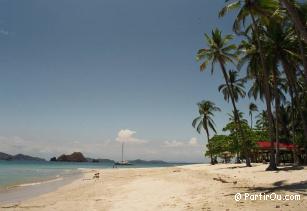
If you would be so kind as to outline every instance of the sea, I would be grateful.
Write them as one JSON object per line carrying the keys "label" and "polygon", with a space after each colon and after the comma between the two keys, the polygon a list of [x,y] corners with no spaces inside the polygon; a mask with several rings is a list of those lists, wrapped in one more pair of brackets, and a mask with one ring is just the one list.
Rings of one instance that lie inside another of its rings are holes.
{"label": "sea", "polygon": [[[56,188],[71,181],[75,178],[81,177],[81,169],[102,169],[113,168],[113,163],[94,163],[88,162],[84,163],[62,162],[25,161],[0,161],[0,202],[13,201],[24,199],[27,198],[24,196],[34,195],[32,196],[38,195]],[[129,166],[121,166],[117,168],[141,168],[164,167],[179,165],[184,165],[176,163],[172,164],[169,163],[161,164],[143,163],[141,164],[136,164]]]}

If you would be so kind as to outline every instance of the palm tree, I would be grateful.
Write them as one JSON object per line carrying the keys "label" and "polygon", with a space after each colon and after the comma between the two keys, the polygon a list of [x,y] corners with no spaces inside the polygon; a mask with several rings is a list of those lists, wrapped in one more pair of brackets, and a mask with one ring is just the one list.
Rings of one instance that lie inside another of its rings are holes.
{"label": "palm tree", "polygon": [[[228,113],[229,118],[229,122],[235,122],[235,117],[234,113],[236,112],[232,111],[232,113]],[[240,111],[238,111],[238,114],[241,120],[241,122],[246,123],[247,123],[247,120],[243,118],[244,113]]]}
{"label": "palm tree", "polygon": [[227,84],[223,84],[218,87],[219,92],[222,92],[226,101],[229,102],[231,92],[232,94],[233,92],[235,102],[237,102],[241,96],[241,98],[244,98],[246,94],[244,90],[244,87],[245,79],[238,78],[238,73],[239,72],[230,70],[228,73],[228,79],[230,86],[231,90],[232,91],[228,90]]}
{"label": "palm tree", "polygon": [[259,113],[256,117],[257,121],[256,119],[256,128],[259,130],[267,131],[269,126],[267,125],[269,125],[268,121],[267,112],[263,110],[263,111]]}
{"label": "palm tree", "polygon": [[[236,127],[232,129],[232,134],[234,137],[233,139],[236,151],[236,163],[241,163],[240,158],[240,148],[239,139],[240,135],[237,133],[239,132],[237,128],[238,127]],[[232,113],[228,113],[229,118],[229,122],[223,130],[224,131],[231,130],[231,125],[236,125],[235,117],[235,113],[233,110]],[[243,118],[244,113],[240,111],[238,111],[238,113],[240,120],[241,125],[248,125],[247,120]],[[241,145],[241,149],[246,150],[247,142],[242,144]]]}
{"label": "palm tree", "polygon": [[248,93],[249,97],[254,97],[255,99],[259,96],[261,100],[264,94],[266,104],[269,123],[269,131],[271,144],[272,148],[270,156],[270,164],[267,170],[272,170],[276,169],[275,157],[275,153],[273,149],[274,143],[274,121],[271,104],[272,100],[272,95],[273,95],[270,83],[266,83],[269,81],[269,76],[270,72],[265,71],[267,67],[267,63],[265,64],[265,68],[263,68],[262,61],[261,57],[265,56],[261,52],[258,47],[260,42],[257,42],[257,37],[255,33],[251,33],[251,38],[247,33],[246,35],[247,41],[244,41],[240,44],[239,49],[242,53],[242,56],[238,64],[238,69],[247,64],[247,79],[253,79],[254,81],[251,88]]}
{"label": "palm tree", "polygon": [[[216,133],[215,124],[212,118],[214,116],[214,112],[219,111],[221,111],[219,107],[215,106],[215,103],[208,101],[207,101],[204,100],[199,103],[198,104],[199,116],[193,120],[192,125],[196,129],[198,133],[201,133],[202,128],[204,130],[205,130],[207,136],[208,144],[210,138],[209,129],[210,129]],[[210,156],[212,165],[214,164],[212,156],[212,153]]]}
{"label": "palm tree", "polygon": [[[211,37],[206,33],[205,36],[207,42],[208,48],[204,48],[199,50],[196,57],[197,61],[203,61],[200,66],[200,70],[203,71],[207,68],[208,64],[211,63],[211,73],[213,73],[216,62],[219,64],[227,87],[229,91],[232,104],[235,113],[237,125],[239,131],[242,139],[245,140],[242,128],[241,129],[240,119],[238,115],[238,111],[236,105],[234,95],[230,86],[226,69],[225,65],[228,63],[234,63],[234,61],[238,60],[238,55],[236,50],[236,46],[232,44],[228,44],[230,40],[234,39],[232,35],[227,35],[223,38],[221,31],[217,29],[212,31],[212,35]],[[248,154],[246,151],[246,165],[251,166]]]}
{"label": "palm tree", "polygon": [[[259,22],[264,20],[268,21],[270,17],[274,15],[276,10],[279,8],[279,2],[276,0],[236,0],[229,3],[220,11],[219,16],[224,16],[228,11],[240,9],[236,17],[233,28],[235,32],[239,34],[242,23],[244,24],[247,18],[250,17],[252,22],[251,28],[255,41],[255,46],[260,58],[260,62],[264,81],[269,81],[269,77],[270,73],[266,62],[264,53],[263,48],[261,42],[261,38],[259,30]],[[273,115],[271,105],[271,95],[269,87],[265,82],[264,85],[264,92],[266,103],[267,111],[269,119],[269,127],[270,139],[272,148],[274,144],[274,138]],[[275,154],[273,148],[270,155],[270,164],[266,170],[276,170],[277,168],[275,160]]]}
{"label": "palm tree", "polygon": [[251,129],[253,129],[253,112],[259,111],[258,110],[257,105],[253,103],[250,103],[249,106],[249,115],[251,119]]}
{"label": "palm tree", "polygon": [[259,53],[256,48],[255,40],[251,37],[249,35],[250,27],[248,28],[244,34],[245,34],[246,40],[242,40],[239,46],[238,45],[238,50],[242,52],[241,55],[242,55],[237,65],[238,70],[241,70],[244,65],[247,64],[246,69],[247,70],[246,77],[247,80],[252,80],[253,82],[248,92],[248,97],[251,98],[253,97],[255,101],[259,98],[262,102],[263,101],[264,89],[265,84],[264,86],[263,72],[259,65],[260,61],[260,57]]}
{"label": "palm tree", "polygon": [[[229,90],[227,86],[227,84],[221,84],[218,88],[219,92],[222,92],[226,101],[229,102],[231,92],[232,94],[233,92],[235,102],[237,102],[241,96],[241,98],[244,98],[246,94],[244,90],[244,87],[245,79],[238,78],[238,73],[239,72],[230,70],[228,73],[228,78],[230,86],[231,89]],[[230,117],[230,121],[235,123],[235,113],[233,110],[233,115],[231,114],[229,114]],[[241,122],[243,121],[243,113],[239,111],[238,110],[238,115]],[[236,153],[237,154],[236,159],[236,163],[240,163],[239,152],[238,150]],[[236,145],[237,147],[239,145],[238,140],[237,140],[239,136],[237,134],[236,136]],[[238,147],[236,148],[239,149]]]}
{"label": "palm tree", "polygon": [[[301,57],[304,69],[304,77],[305,89],[307,89],[307,56],[305,52],[306,52],[306,44],[305,46],[301,39],[298,39],[300,52]],[[306,25],[307,19],[307,2],[303,3],[301,3],[299,8],[298,9],[298,10],[300,17],[301,20],[305,20],[304,21]],[[299,36],[299,33],[296,29],[296,32]]]}
{"label": "palm tree", "polygon": [[[280,15],[279,13],[275,13],[278,8],[279,8],[279,4],[278,0],[226,0],[227,4],[226,6],[221,9],[219,13],[219,17],[222,17],[229,12],[233,11],[234,10],[239,10],[233,25],[233,29],[237,34],[241,34],[242,30],[242,26],[244,27],[248,17],[251,17],[253,23],[255,20],[255,16],[259,16],[260,17],[265,21],[269,20],[271,16],[276,15]],[[254,23],[254,27],[256,26]]]}
{"label": "palm tree", "polygon": [[[306,66],[304,60],[304,49],[298,48],[301,46],[300,39],[297,39],[295,32],[286,19],[280,22],[272,21],[268,22],[268,25],[265,30],[266,36],[266,40],[264,43],[264,48],[268,55],[273,55],[273,62],[275,66],[273,69],[273,75],[275,79],[278,74],[277,66],[280,61],[287,79],[287,83],[292,100],[294,100],[299,113],[302,120],[304,135],[305,148],[307,149],[307,122],[306,118],[304,114],[305,106],[297,106],[302,103],[299,102],[297,97],[292,98],[292,95],[299,96],[300,92],[298,85],[297,74],[298,65],[303,63],[303,66]],[[280,106],[276,106],[276,117],[278,117],[278,111]],[[277,98],[275,98],[276,104],[274,105],[278,105]],[[275,86],[276,93],[279,89]],[[307,88],[307,84],[305,81],[305,89]],[[275,140],[278,141],[278,135]],[[279,130],[276,128],[276,132]],[[275,122],[278,123],[278,121]]]}
{"label": "palm tree", "polygon": [[296,5],[292,2],[287,1],[289,0],[280,0],[287,10],[291,19],[294,24],[296,29],[299,33],[302,40],[307,44],[307,32],[303,22],[301,20],[299,16],[299,14],[296,8]]}

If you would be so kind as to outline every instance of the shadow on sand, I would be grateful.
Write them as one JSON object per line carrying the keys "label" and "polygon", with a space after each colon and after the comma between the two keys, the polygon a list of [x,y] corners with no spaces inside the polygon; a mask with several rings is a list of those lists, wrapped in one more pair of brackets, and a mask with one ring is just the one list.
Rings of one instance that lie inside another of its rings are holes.
{"label": "shadow on sand", "polygon": [[[304,169],[304,166],[290,165],[286,165],[282,166],[278,166],[278,170],[277,168],[276,172],[281,171],[287,171],[296,170],[300,170]],[[243,165],[237,166],[233,166],[221,168],[219,169],[237,169],[246,168],[250,168],[258,166],[259,165],[254,165],[256,164],[252,165],[252,167],[242,166]]]}
{"label": "shadow on sand", "polygon": [[302,166],[281,166],[283,167],[279,166],[277,171],[288,171],[297,170],[301,170],[305,168]]}
{"label": "shadow on sand", "polygon": [[286,184],[285,183],[286,181],[284,180],[280,180],[282,181],[278,181],[272,184],[272,186],[264,186],[246,187],[236,187],[239,188],[245,189],[249,192],[258,192],[267,193],[265,194],[281,191],[287,191],[304,195],[305,196],[307,196],[307,180],[298,183]]}

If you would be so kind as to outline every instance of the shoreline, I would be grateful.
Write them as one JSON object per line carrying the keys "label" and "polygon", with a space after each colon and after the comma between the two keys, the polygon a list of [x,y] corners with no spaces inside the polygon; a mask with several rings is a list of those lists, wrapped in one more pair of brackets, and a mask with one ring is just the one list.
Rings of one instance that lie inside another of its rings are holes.
{"label": "shoreline", "polygon": [[58,175],[53,178],[46,179],[33,181],[32,182],[20,183],[15,184],[17,185],[12,185],[4,187],[2,191],[3,192],[11,190],[20,188],[25,187],[31,186],[40,185],[53,182],[61,180],[63,180],[63,177],[62,177]]}
{"label": "shoreline", "polygon": [[[138,168],[98,169],[87,169],[83,171],[82,176],[62,186],[51,192],[45,193],[30,199],[21,201],[16,203],[0,203],[0,208],[4,210],[12,208],[16,210],[56,210],[152,210],[228,210],[275,210],[279,208],[283,210],[303,210],[307,205],[307,181],[303,179],[307,172],[307,168],[303,167],[298,170],[294,168],[284,167],[284,169],[277,172],[264,172],[266,165],[260,164],[255,164],[250,168],[244,167],[244,164],[219,164],[212,166],[208,164],[196,164],[172,167]],[[273,192],[280,194],[300,194],[301,198],[300,201],[254,201],[250,200],[237,202],[234,199],[234,195],[238,192],[244,193]],[[100,177],[96,179],[92,179],[95,173],[99,173]]]}
{"label": "shoreline", "polygon": [[20,203],[20,202],[34,198],[44,194],[51,193],[64,186],[68,185],[74,181],[75,181],[82,177],[83,172],[81,171],[76,171],[74,174],[57,176],[53,178],[38,180],[26,183],[18,183],[18,184],[5,187],[0,190],[0,204],[3,203]]}
{"label": "shoreline", "polygon": [[[81,174],[85,173],[91,170],[96,170],[98,171],[108,169],[113,169],[111,164],[107,163],[108,164],[100,165],[96,164],[92,166],[90,165],[85,165],[74,169],[71,167],[77,164],[75,163],[65,162],[59,164],[69,164],[68,169],[64,168],[56,173],[52,172],[53,176],[44,177],[35,179],[20,180],[13,183],[3,184],[0,188],[0,203],[18,203],[21,201],[27,200],[38,196],[44,194],[55,191],[57,189],[68,184],[81,177]],[[183,163],[169,163],[165,164],[153,164],[149,167],[143,164],[138,164],[131,166],[123,166],[117,167],[121,169],[140,168],[150,168],[171,167],[185,165],[190,165]],[[33,164],[42,164],[42,162],[36,162]],[[16,162],[16,164],[20,164],[20,162]],[[24,164],[32,164],[27,162]],[[47,162],[43,162],[44,164]]]}

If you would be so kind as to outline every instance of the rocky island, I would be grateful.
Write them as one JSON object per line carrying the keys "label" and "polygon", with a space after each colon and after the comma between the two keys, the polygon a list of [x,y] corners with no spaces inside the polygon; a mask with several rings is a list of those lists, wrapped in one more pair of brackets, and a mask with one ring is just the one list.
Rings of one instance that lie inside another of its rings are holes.
{"label": "rocky island", "polygon": [[81,152],[75,152],[69,155],[66,155],[64,154],[58,157],[59,158],[54,157],[50,159],[50,161],[54,161],[67,162],[87,162],[87,160],[83,155]]}

